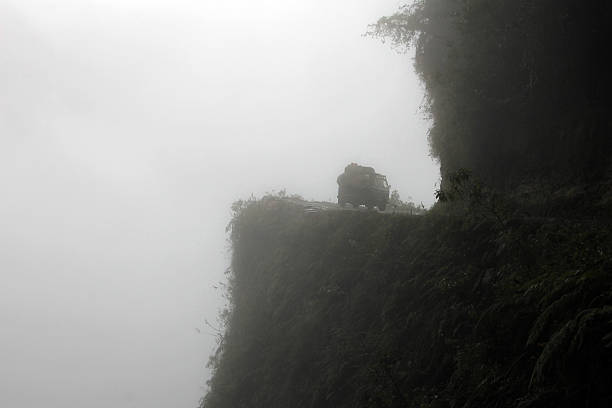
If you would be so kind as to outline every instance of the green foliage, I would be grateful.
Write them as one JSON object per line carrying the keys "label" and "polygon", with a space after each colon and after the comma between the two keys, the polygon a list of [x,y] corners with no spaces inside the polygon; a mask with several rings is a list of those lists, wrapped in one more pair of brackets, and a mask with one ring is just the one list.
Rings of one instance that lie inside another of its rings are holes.
{"label": "green foliage", "polygon": [[[214,371],[202,408],[267,407],[400,407],[563,406],[568,399],[571,406],[583,406],[588,396],[592,406],[605,406],[611,395],[607,382],[611,372],[612,242],[609,219],[523,217],[516,219],[501,210],[501,225],[479,202],[489,203],[490,190],[482,187],[469,216],[451,211],[451,201],[420,217],[347,211],[304,212],[302,208],[274,195],[236,204],[234,220],[230,223],[233,257],[229,280],[230,308],[225,316],[227,327],[211,365]],[[474,178],[466,173],[455,176],[457,200],[473,190]]]}
{"label": "green foliage", "polygon": [[608,44],[611,33],[612,4],[603,1],[561,0],[419,0],[388,17],[384,17],[371,27],[370,35],[389,40],[401,50],[414,49],[416,70],[425,86],[427,97],[426,106],[433,122],[429,135],[432,154],[440,160],[443,174],[463,168],[471,170],[479,179],[498,188],[512,188],[523,182],[539,178],[564,180],[588,180],[605,176],[610,167],[612,144],[609,134],[612,129],[611,108],[612,81],[609,74],[612,49]]}
{"label": "green foliage", "polygon": [[399,210],[403,212],[408,212],[412,215],[420,215],[426,213],[426,210],[423,204],[417,206],[414,202],[410,201],[403,201],[400,196],[399,192],[397,190],[393,190],[390,195],[388,206],[393,210]]}

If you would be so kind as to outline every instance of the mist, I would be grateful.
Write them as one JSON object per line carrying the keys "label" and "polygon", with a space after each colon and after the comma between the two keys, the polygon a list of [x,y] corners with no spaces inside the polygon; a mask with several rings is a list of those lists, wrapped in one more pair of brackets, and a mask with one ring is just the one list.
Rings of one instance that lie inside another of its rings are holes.
{"label": "mist", "polygon": [[69,1],[0,0],[0,223],[0,327],[0,405],[8,407],[195,407],[205,392],[207,357],[215,350],[215,332],[203,322],[213,322],[225,302],[218,287],[230,262],[225,230],[233,200],[283,189],[310,199],[336,201],[336,176],[349,161],[374,166],[402,196],[430,206],[439,168],[429,155],[426,120],[420,109],[424,93],[413,71],[411,58],[362,35],[378,17],[395,11],[399,1],[175,1]]}

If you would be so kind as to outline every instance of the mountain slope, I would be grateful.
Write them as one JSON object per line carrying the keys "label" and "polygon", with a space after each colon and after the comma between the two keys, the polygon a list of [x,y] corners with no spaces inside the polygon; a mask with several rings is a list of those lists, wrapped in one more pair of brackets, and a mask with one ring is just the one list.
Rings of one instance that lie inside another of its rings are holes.
{"label": "mountain slope", "polygon": [[609,383],[612,373],[612,242],[609,219],[534,217],[495,219],[483,211],[459,214],[442,205],[423,216],[334,211],[305,214],[302,208],[274,197],[240,204],[230,226],[233,250],[226,332],[216,356],[210,361],[215,371],[202,407],[472,407],[609,406],[612,399]]}

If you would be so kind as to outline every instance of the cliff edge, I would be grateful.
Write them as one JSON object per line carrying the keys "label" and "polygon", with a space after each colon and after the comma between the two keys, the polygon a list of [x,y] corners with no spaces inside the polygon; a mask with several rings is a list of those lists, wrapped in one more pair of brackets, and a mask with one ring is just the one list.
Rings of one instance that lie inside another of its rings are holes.
{"label": "cliff edge", "polygon": [[534,217],[488,216],[484,210],[463,214],[450,211],[440,204],[426,215],[417,216],[341,211],[304,212],[303,208],[273,196],[236,204],[230,228],[233,255],[229,286],[230,307],[225,315],[226,331],[210,364],[214,371],[202,408],[275,407],[606,407],[612,405],[612,239],[608,217]]}

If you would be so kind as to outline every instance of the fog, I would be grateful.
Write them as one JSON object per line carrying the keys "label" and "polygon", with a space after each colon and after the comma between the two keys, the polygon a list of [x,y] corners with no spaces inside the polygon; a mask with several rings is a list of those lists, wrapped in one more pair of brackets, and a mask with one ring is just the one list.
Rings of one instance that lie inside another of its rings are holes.
{"label": "fog", "polygon": [[0,277],[0,407],[195,407],[205,391],[207,357],[214,349],[215,339],[204,320],[213,321],[223,303],[222,292],[215,289],[230,261],[225,232],[233,200],[285,188],[308,199],[335,200],[337,176],[350,161],[374,166],[404,198],[431,205],[439,170],[428,154],[427,124],[419,110],[424,94],[413,72],[410,56],[397,54],[386,45],[362,36],[371,22],[398,9],[399,1],[251,0],[217,1],[63,0],[0,0]]}

